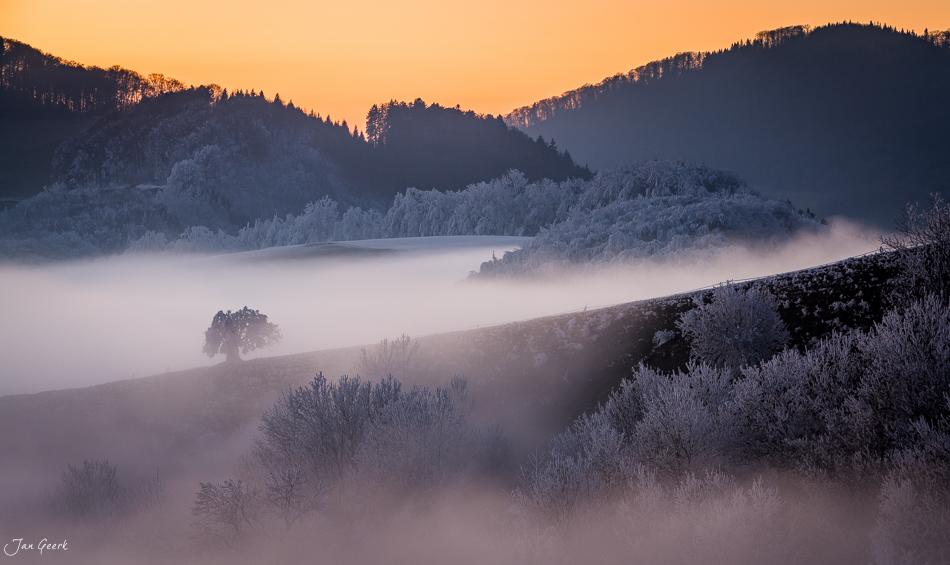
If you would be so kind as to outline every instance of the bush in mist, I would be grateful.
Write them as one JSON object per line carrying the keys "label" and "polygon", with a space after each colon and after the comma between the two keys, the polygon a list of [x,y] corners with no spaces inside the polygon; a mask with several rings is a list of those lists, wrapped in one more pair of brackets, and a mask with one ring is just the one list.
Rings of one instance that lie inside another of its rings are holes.
{"label": "bush in mist", "polygon": [[44,517],[64,518],[70,521],[83,524],[109,532],[118,526],[121,520],[140,512],[153,510],[165,502],[166,484],[159,475],[143,480],[139,489],[130,488],[119,482],[117,467],[106,460],[84,460],[81,465],[68,464],[55,488],[38,503],[30,502],[40,513],[50,515]]}
{"label": "bush in mist", "polygon": [[777,311],[778,303],[768,291],[759,288],[741,289],[732,284],[717,286],[712,293],[712,302],[706,303],[700,298],[695,298],[696,307],[680,316],[676,326],[690,341],[692,358],[717,366],[736,368],[745,365],[758,363],[784,348],[790,336]]}
{"label": "bush in mist", "polygon": [[579,511],[625,491],[631,481],[647,472],[663,481],[677,481],[688,475],[729,463],[729,451],[734,433],[731,420],[723,411],[731,396],[730,371],[703,365],[691,366],[688,372],[665,375],[641,364],[594,414],[581,416],[566,432],[553,437],[548,453],[535,459],[522,476],[521,485],[512,496],[520,509],[563,529]]}
{"label": "bush in mist", "polygon": [[345,376],[332,383],[320,374],[307,386],[289,391],[261,417],[260,434],[245,466],[246,480],[221,484],[201,483],[202,492],[194,508],[199,532],[232,544],[267,515],[278,518],[287,530],[304,516],[325,512],[360,513],[368,503],[376,513],[390,505],[396,508],[430,500],[451,482],[465,478],[490,477],[505,463],[506,445],[497,430],[476,427],[467,420],[473,403],[466,379],[457,377],[446,387],[405,389],[392,375],[374,384]]}
{"label": "bush in mist", "polygon": [[371,379],[382,379],[388,376],[407,378],[414,369],[418,359],[419,346],[418,342],[413,343],[408,335],[404,334],[391,342],[387,339],[383,339],[371,352],[361,349],[357,364],[358,373],[364,377]]}
{"label": "bush in mist", "polygon": [[[950,563],[950,545],[947,534],[950,529],[950,420],[945,416],[933,425],[921,417],[914,426],[918,436],[913,447],[903,450],[895,459],[895,466],[887,475],[880,496],[880,511],[872,538],[873,562],[877,565],[892,565],[908,563]],[[950,412],[950,397],[947,397],[947,411]]]}
{"label": "bush in mist", "polygon": [[400,382],[391,376],[374,384],[345,376],[333,384],[319,374],[309,385],[287,393],[279,402],[262,416],[261,436],[255,443],[254,458],[269,474],[300,470],[302,478],[315,484],[323,482],[333,485],[355,481],[389,485],[396,491],[417,491],[439,486],[462,470],[464,463],[474,463],[470,458],[483,453],[484,437],[466,421],[472,402],[466,379],[456,377],[449,386],[432,389],[415,387],[405,392]]}
{"label": "bush in mist", "polygon": [[947,297],[950,293],[950,205],[938,194],[933,194],[929,208],[923,208],[916,204],[907,206],[906,216],[901,218],[898,222],[896,235],[881,239],[885,246],[897,252],[901,271],[896,281],[898,294],[906,299],[930,293]]}
{"label": "bush in mist", "polygon": [[260,490],[238,479],[236,481],[229,479],[221,483],[200,483],[200,489],[191,513],[196,517],[195,524],[198,536],[220,542],[229,547],[236,541],[246,535],[259,520],[258,514],[261,504]]}
{"label": "bush in mist", "polygon": [[117,468],[106,460],[84,461],[81,466],[68,465],[51,499],[52,504],[64,515],[74,519],[108,519],[115,518],[129,510],[132,502],[132,493],[122,486],[117,479]]}

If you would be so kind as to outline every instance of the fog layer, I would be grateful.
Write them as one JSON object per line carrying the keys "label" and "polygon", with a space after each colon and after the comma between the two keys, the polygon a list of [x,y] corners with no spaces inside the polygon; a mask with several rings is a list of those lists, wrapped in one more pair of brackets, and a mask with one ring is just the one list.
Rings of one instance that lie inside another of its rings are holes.
{"label": "fog layer", "polygon": [[405,333],[417,337],[684,292],[730,279],[757,277],[822,264],[878,248],[877,236],[840,222],[827,235],[805,235],[776,251],[737,248],[689,262],[640,263],[541,281],[466,281],[466,276],[482,262],[524,243],[528,238],[482,236],[414,238],[338,246],[331,253],[304,246],[212,257],[129,255],[92,261],[63,263],[38,267],[0,266],[0,300],[7,319],[0,329],[4,352],[0,375],[0,395],[77,387],[218,363],[222,358],[209,359],[201,353],[205,331],[217,310],[258,309],[281,327],[285,340],[278,346],[249,356],[280,355],[373,343]]}

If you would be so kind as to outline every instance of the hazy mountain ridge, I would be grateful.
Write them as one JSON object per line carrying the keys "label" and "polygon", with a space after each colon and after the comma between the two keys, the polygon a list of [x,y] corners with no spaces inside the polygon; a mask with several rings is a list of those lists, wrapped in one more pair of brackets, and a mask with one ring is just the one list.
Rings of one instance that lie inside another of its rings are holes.
{"label": "hazy mountain ridge", "polygon": [[596,168],[639,159],[683,159],[736,172],[765,195],[805,202],[820,216],[843,215],[890,228],[895,212],[911,201],[924,201],[931,191],[947,191],[948,165],[943,157],[950,149],[950,112],[944,102],[950,94],[950,34],[944,31],[920,36],[877,25],[834,24],[810,30],[797,26],[762,33],[753,41],[739,42],[727,50],[708,53],[684,53],[508,113],[506,120],[532,134],[556,139],[576,157]]}

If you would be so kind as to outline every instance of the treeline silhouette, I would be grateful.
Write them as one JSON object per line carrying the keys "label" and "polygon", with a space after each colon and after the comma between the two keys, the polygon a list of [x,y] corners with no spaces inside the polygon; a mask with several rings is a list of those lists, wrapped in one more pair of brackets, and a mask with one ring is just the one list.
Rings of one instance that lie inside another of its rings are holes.
{"label": "treeline silhouette", "polygon": [[761,33],[726,50],[707,53],[682,53],[515,111],[504,118],[533,136],[553,137],[582,161],[597,169],[640,159],[683,159],[737,172],[765,195],[805,202],[821,216],[844,214],[890,228],[894,214],[910,201],[925,201],[930,192],[950,190],[950,74],[950,32],[911,33],[883,25],[842,23],[820,27],[794,26]]}
{"label": "treeline silhouette", "polygon": [[47,54],[28,45],[11,39],[0,37],[0,118],[59,118],[103,114],[113,110],[129,108],[147,98],[183,89],[185,84],[155,72],[145,77],[134,71],[117,66],[106,69],[94,66],[88,67]]}
{"label": "treeline silhouette", "polygon": [[[0,118],[15,121],[47,120],[32,130],[51,130],[47,137],[59,143],[61,123],[79,118],[96,119],[88,129],[64,141],[54,155],[51,174],[20,158],[3,173],[11,179],[48,179],[72,186],[96,187],[168,184],[178,165],[177,180],[209,196],[211,203],[237,207],[232,221],[250,221],[269,214],[297,212],[307,203],[328,195],[344,204],[378,206],[390,203],[395,194],[408,188],[458,190],[470,184],[499,177],[511,169],[521,170],[529,180],[591,178],[591,170],[575,165],[569,154],[558,151],[553,142],[532,138],[494,117],[416,100],[410,104],[394,101],[373,107],[368,114],[369,141],[358,129],[285,103],[277,95],[272,101],[256,91],[230,93],[216,85],[190,87],[157,73],[145,77],[129,69],[88,67],[50,55],[19,42],[2,38],[0,53]],[[42,186],[4,187],[2,195],[37,193]],[[258,215],[245,218],[258,205]],[[0,135],[13,130],[0,128]]]}
{"label": "treeline silhouette", "polygon": [[[270,101],[262,93],[238,91],[232,94],[215,86],[190,88],[143,100],[134,106],[106,114],[84,132],[63,143],[54,161],[54,177],[73,186],[100,186],[147,184],[163,185],[174,180],[196,184],[216,202],[227,201],[228,207],[247,209],[232,219],[241,223],[265,216],[299,211],[306,203],[328,195],[344,204],[367,205],[388,204],[396,193],[410,187],[459,190],[472,183],[499,177],[510,169],[522,170],[531,181],[546,178],[560,181],[572,177],[591,178],[589,169],[575,165],[570,156],[542,139],[534,140],[496,118],[418,101],[409,104],[395,102],[373,107],[369,114],[370,141],[358,129],[283,102],[278,95]],[[181,178],[186,167],[195,168],[192,181]]]}

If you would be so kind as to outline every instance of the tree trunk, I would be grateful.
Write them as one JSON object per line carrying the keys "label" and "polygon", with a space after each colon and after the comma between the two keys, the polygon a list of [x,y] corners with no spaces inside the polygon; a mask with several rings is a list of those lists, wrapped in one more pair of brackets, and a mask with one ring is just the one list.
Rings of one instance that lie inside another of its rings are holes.
{"label": "tree trunk", "polygon": [[226,362],[241,362],[240,354],[238,349],[237,344],[228,344],[226,351]]}

